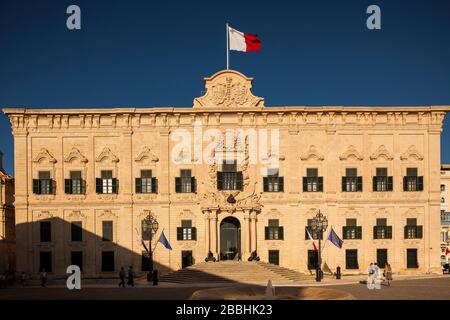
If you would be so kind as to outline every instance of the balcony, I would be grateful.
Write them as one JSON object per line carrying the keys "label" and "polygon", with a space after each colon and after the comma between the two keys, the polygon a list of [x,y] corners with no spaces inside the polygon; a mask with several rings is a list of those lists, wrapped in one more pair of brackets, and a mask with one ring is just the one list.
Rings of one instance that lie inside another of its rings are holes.
{"label": "balcony", "polygon": [[443,225],[450,226],[450,212],[442,212],[441,215],[441,225]]}

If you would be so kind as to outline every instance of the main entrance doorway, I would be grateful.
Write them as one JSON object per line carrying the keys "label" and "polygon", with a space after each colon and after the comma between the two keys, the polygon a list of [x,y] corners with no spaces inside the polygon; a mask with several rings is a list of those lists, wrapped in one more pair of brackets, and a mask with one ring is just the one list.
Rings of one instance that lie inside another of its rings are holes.
{"label": "main entrance doorway", "polygon": [[240,221],[233,217],[228,217],[221,221],[220,228],[220,260],[239,260],[241,255],[241,242],[240,238],[241,234],[240,230]]}

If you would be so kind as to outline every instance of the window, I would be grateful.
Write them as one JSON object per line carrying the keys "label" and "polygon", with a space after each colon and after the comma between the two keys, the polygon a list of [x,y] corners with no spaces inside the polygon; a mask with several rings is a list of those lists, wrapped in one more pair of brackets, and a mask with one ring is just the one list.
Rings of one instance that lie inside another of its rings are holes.
{"label": "window", "polygon": [[407,249],[407,268],[418,268],[417,251],[417,249]]}
{"label": "window", "polygon": [[65,193],[68,194],[84,194],[85,192],[85,184],[83,179],[82,181],[82,176],[81,171],[70,171],[70,179],[65,179]]}
{"label": "window", "polygon": [[150,271],[151,267],[150,264],[150,257],[148,252],[146,251],[142,251],[141,260],[141,271]]}
{"label": "window", "polygon": [[39,271],[43,272],[41,271],[45,270],[47,272],[52,272],[52,252],[48,251],[41,251],[40,254]]}
{"label": "window", "polygon": [[51,234],[51,222],[49,221],[44,221],[40,222],[40,242],[51,242],[52,237]]}
{"label": "window", "polygon": [[417,239],[422,238],[422,234],[423,230],[422,226],[418,226],[417,223],[417,219],[415,218],[408,218],[406,224],[404,232],[404,238],[407,239]]}
{"label": "window", "polygon": [[102,256],[101,271],[104,272],[111,272],[115,271],[114,251],[104,251],[102,252]]}
{"label": "window", "polygon": [[72,251],[71,254],[71,264],[79,267],[82,272],[83,269],[83,256],[82,251]]}
{"label": "window", "polygon": [[284,179],[283,177],[279,177],[279,170],[277,169],[268,169],[268,175],[267,177],[263,177],[263,188],[264,192],[283,192],[284,190]]}
{"label": "window", "polygon": [[385,218],[377,218],[376,221],[376,226],[374,226],[374,231],[373,233],[374,239],[392,239],[392,226],[387,226],[387,219]]}
{"label": "window", "polygon": [[265,229],[265,240],[283,240],[284,238],[284,232],[283,227],[279,226],[279,220],[277,219],[269,219],[268,221],[268,225]]}
{"label": "window", "polygon": [[346,269],[357,269],[359,268],[358,264],[357,249],[347,249],[346,252]]}
{"label": "window", "polygon": [[154,177],[152,177],[152,170],[141,170],[140,175],[140,177],[135,179],[136,194],[137,193],[157,193],[157,179]]}
{"label": "window", "polygon": [[50,171],[39,171],[38,174],[38,179],[33,179],[33,193],[36,194],[53,194],[54,185],[53,181],[50,176]]}
{"label": "window", "polygon": [[177,228],[177,240],[183,241],[184,240],[196,240],[196,228],[191,226],[193,225],[191,220],[181,220],[181,227]]}
{"label": "window", "polygon": [[380,268],[384,268],[387,262],[387,249],[377,249],[377,264]]}
{"label": "window", "polygon": [[393,190],[393,179],[392,177],[387,175],[389,173],[388,172],[387,168],[376,168],[376,176],[373,177],[373,191],[378,192],[394,191]]}
{"label": "window", "polygon": [[268,253],[269,262],[270,264],[279,265],[279,250],[269,250]]}
{"label": "window", "polygon": [[342,177],[342,191],[345,192],[361,192],[362,190],[362,177],[358,177],[357,174],[357,169],[355,168],[346,168],[346,176]]}
{"label": "window", "polygon": [[175,180],[175,188],[177,193],[189,193],[196,192],[196,182],[195,178],[191,176],[191,170],[187,170],[183,169],[184,170],[180,170],[180,177],[176,177]]}
{"label": "window", "polygon": [[323,192],[323,177],[319,177],[318,174],[318,169],[316,168],[307,168],[306,177],[303,177],[303,191],[306,192]]}
{"label": "window", "polygon": [[443,192],[446,190],[446,186],[443,184],[441,184],[440,187],[440,191]]}
{"label": "window", "polygon": [[317,268],[318,264],[318,252],[314,250],[308,250],[307,255],[308,253],[308,268],[309,270],[313,270]]}
{"label": "window", "polygon": [[323,240],[323,233],[319,233],[313,230],[311,226],[312,224],[313,219],[307,219],[307,227],[305,227],[305,240],[309,240],[310,239],[308,234],[308,230],[313,240],[318,240],[320,235],[320,239]]}
{"label": "window", "polygon": [[416,168],[407,168],[406,171],[406,175],[403,179],[403,187],[404,191],[410,192],[411,191],[423,191],[423,177],[419,177],[418,174],[418,169]]}
{"label": "window", "polygon": [[113,221],[102,221],[102,230],[103,232],[102,241],[113,241]]}
{"label": "window", "polygon": [[80,221],[73,221],[75,222],[71,222],[71,241],[73,242],[77,242],[82,241],[82,222]]}
{"label": "window", "polygon": [[343,238],[346,239],[362,239],[362,228],[361,226],[357,226],[357,219],[346,219],[346,226],[343,227]]}
{"label": "window", "polygon": [[96,192],[100,194],[110,194],[117,193],[117,179],[113,178],[113,174],[111,170],[102,170],[101,173],[101,178],[97,178],[96,181]]}
{"label": "window", "polygon": [[224,162],[222,168],[223,172],[217,171],[217,184],[218,190],[243,190],[243,175],[241,171],[237,171],[237,165],[235,161],[231,163],[227,162]]}
{"label": "window", "polygon": [[443,197],[441,197],[441,203],[445,203],[445,198]]}

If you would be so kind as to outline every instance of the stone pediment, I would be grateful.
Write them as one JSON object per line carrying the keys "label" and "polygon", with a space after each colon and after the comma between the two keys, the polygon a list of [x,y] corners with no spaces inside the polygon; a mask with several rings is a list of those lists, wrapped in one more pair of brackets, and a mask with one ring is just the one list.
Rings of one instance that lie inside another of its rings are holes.
{"label": "stone pediment", "polygon": [[211,77],[204,78],[206,93],[204,96],[194,99],[194,108],[203,109],[226,109],[233,108],[238,109],[242,108],[251,109],[262,109],[264,106],[264,99],[253,95],[251,91],[253,78],[249,78],[237,71],[231,70],[224,70],[215,74]]}

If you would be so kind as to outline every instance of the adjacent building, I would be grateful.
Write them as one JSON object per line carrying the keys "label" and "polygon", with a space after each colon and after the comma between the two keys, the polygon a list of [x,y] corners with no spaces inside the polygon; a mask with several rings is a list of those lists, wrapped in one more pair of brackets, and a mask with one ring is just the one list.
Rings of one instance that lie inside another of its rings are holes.
{"label": "adjacent building", "polygon": [[[378,262],[382,267],[387,260],[399,274],[440,272],[441,191],[440,186],[440,137],[444,115],[450,110],[448,106],[401,107],[345,107],[265,106],[264,99],[252,93],[252,79],[236,71],[225,70],[205,79],[205,95],[195,99],[191,108],[41,109],[8,108],[3,111],[11,120],[15,146],[17,270],[35,274],[42,269],[64,277],[68,264],[80,265],[85,276],[114,276],[121,266],[134,265],[137,271],[150,269],[150,260],[143,244],[148,248],[152,233],[145,221],[150,216],[155,219],[153,240],[155,266],[163,272],[210,260],[247,260],[251,257],[306,273],[315,267],[317,257],[307,231],[311,233],[316,245],[319,235],[312,230],[313,218],[319,210],[327,217],[329,227],[321,237],[325,240],[331,228],[345,241],[342,250],[323,240],[323,260],[332,270],[340,266],[344,274],[365,273],[370,262]],[[162,231],[174,250],[169,250],[156,242]]]}
{"label": "adjacent building", "polygon": [[449,205],[450,201],[450,165],[445,164],[441,166],[441,184],[440,188],[441,194],[441,243],[442,251],[444,254],[443,260],[448,261],[448,257],[445,257],[445,248],[450,246],[450,209]]}
{"label": "adjacent building", "polygon": [[3,154],[0,150],[0,273],[3,273],[15,270],[15,225],[14,208],[13,204],[14,200],[14,179],[5,172],[2,165],[3,161]]}

